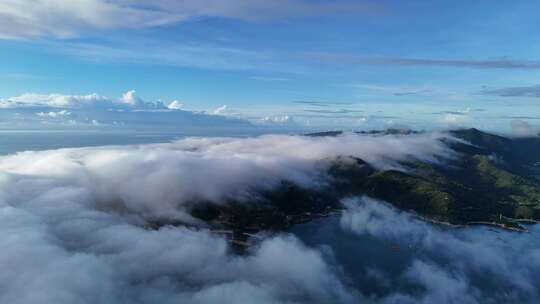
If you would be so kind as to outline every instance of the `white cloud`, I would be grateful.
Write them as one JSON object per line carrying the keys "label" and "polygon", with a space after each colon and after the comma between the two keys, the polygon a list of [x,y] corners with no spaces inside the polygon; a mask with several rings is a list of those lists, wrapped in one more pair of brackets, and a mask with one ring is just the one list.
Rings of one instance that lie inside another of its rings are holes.
{"label": "white cloud", "polygon": [[511,122],[512,135],[519,137],[531,137],[540,136],[540,126],[535,126],[523,120],[518,120],[516,119]]}
{"label": "white cloud", "polygon": [[177,100],[173,100],[167,107],[168,109],[177,110],[181,110],[184,106],[185,105],[181,102]]}
{"label": "white cloud", "polygon": [[[540,251],[535,247],[539,230],[535,230],[531,235],[500,231],[492,232],[488,228],[450,229],[429,224],[410,214],[397,210],[386,203],[365,197],[350,199],[345,202],[348,208],[339,221],[343,229],[359,236],[369,236],[398,248],[402,253],[395,253],[405,265],[402,271],[390,274],[383,271],[378,272],[378,280],[387,285],[389,279],[393,288],[382,297],[381,303],[506,303],[510,302],[533,303],[540,295],[540,290],[536,283],[540,276],[540,263],[534,262],[540,255]],[[413,293],[411,288],[402,289],[402,281],[421,289]]]}
{"label": "white cloud", "polygon": [[135,109],[167,109],[162,102],[148,102],[137,96],[135,90],[126,91],[119,99],[114,99],[99,95],[95,93],[87,95],[73,95],[51,94],[48,95],[40,94],[27,93],[20,96],[12,97],[4,99],[0,99],[0,109],[37,107],[47,107],[72,109],[83,108],[112,108]]}
{"label": "white cloud", "polygon": [[[232,108],[227,105],[222,105],[209,112],[213,115],[227,117],[231,118],[235,117],[238,118],[242,118],[246,116],[243,114],[241,109]],[[258,119],[254,116],[250,116],[249,120],[252,121]]]}
{"label": "white cloud", "polygon": [[[4,250],[0,254],[0,285],[3,291],[0,295],[2,303],[136,303],[232,303],[311,303],[320,299],[337,303],[353,303],[353,296],[317,251],[307,248],[291,236],[275,237],[264,241],[248,255],[244,257],[230,255],[224,239],[214,236],[207,231],[182,228],[166,227],[156,230],[148,230],[126,217],[94,209],[91,205],[81,203],[85,198],[84,189],[56,189],[54,195],[44,193],[29,204],[20,204],[14,207],[4,204],[0,206],[0,230],[3,235],[0,244]],[[296,262],[292,265],[288,263],[291,259]]]}
{"label": "white cloud", "polygon": [[282,115],[284,116],[268,116],[263,119],[264,121],[274,123],[281,124],[285,124],[289,123],[294,122],[294,121],[293,117],[286,115]]}
{"label": "white cloud", "polygon": [[113,106],[114,101],[94,93],[95,94],[83,95],[79,96],[75,95],[67,95],[55,94],[45,95],[28,93],[20,96],[4,99],[0,99],[0,109],[12,108],[35,107],[43,107],[41,106],[60,108],[77,108],[90,106],[94,107],[99,106]]}
{"label": "white cloud", "polygon": [[[352,199],[345,202],[348,207],[340,219],[340,227],[350,234],[332,234],[330,238],[357,242],[354,236],[376,238],[386,245],[399,244],[403,251],[390,257],[398,263],[407,262],[401,271],[390,273],[373,269],[365,275],[392,288],[384,294],[362,293],[353,289],[355,276],[364,277],[363,268],[343,268],[328,246],[308,247],[291,235],[266,236],[243,256],[230,253],[226,240],[203,229],[168,226],[155,230],[145,228],[147,218],[190,220],[183,210],[186,201],[208,200],[219,203],[228,197],[247,198],[254,189],[271,187],[284,178],[306,187],[315,187],[325,180],[323,159],[341,155],[353,155],[381,168],[396,168],[400,161],[413,158],[429,161],[454,156],[441,142],[442,134],[424,134],[404,136],[364,136],[348,134],[342,136],[321,138],[277,135],[243,139],[223,138],[190,138],[167,144],[69,149],[22,153],[0,157],[0,277],[0,303],[179,303],[456,303],[514,302],[533,303],[539,296],[537,283],[540,278],[540,252],[528,234],[489,233],[485,230],[452,230],[434,227],[388,205],[368,198]],[[345,249],[371,250],[362,243],[343,244]],[[374,267],[372,261],[353,260]],[[478,276],[487,286],[478,286]]]}
{"label": "white cloud", "polygon": [[248,20],[259,20],[271,18],[282,18],[292,16],[309,16],[333,13],[347,13],[364,10],[364,5],[341,3],[326,4],[322,3],[312,3],[301,0],[276,0],[272,1],[258,0],[238,0],[224,1],[208,0],[204,1],[196,0],[179,1],[161,0],[151,1],[145,0],[4,0],[0,4],[0,38],[10,39],[44,37],[69,38],[76,37],[88,31],[119,29],[134,29],[171,24],[201,17],[221,17]]}
{"label": "white cloud", "polygon": [[440,119],[440,122],[454,127],[456,126],[460,126],[466,123],[471,121],[471,117],[469,116],[468,112],[465,112],[461,113],[444,113]]}
{"label": "white cloud", "polygon": [[293,127],[299,127],[299,125],[293,117],[288,115],[280,115],[276,116],[267,116],[259,120],[258,123],[269,126]]}
{"label": "white cloud", "polygon": [[229,112],[228,111],[227,105],[223,105],[215,109],[212,113],[215,115],[225,115]]}
{"label": "white cloud", "polygon": [[71,115],[72,113],[66,110],[60,110],[62,111],[53,112],[55,111],[47,112],[40,112],[36,114],[38,116],[44,118],[53,118],[51,119],[60,118],[64,118]]}
{"label": "white cloud", "polygon": [[[300,136],[272,135],[246,139],[210,138],[190,138],[170,144],[144,146],[140,147],[73,149],[26,153],[0,158],[0,171],[12,174],[13,187],[19,189],[16,185],[27,180],[52,188],[70,188],[85,189],[98,202],[115,202],[124,209],[153,216],[177,217],[187,219],[184,208],[186,202],[207,201],[220,203],[229,198],[245,199],[250,197],[258,190],[272,188],[285,179],[305,187],[315,187],[326,182],[322,160],[342,155],[349,155],[359,157],[380,168],[391,168],[400,169],[399,161],[410,159],[419,159],[432,162],[438,162],[437,157],[452,157],[452,152],[439,140],[445,136],[438,134],[413,135],[404,137],[374,137],[350,134],[338,137],[316,138]],[[28,189],[27,195],[39,195]]]}
{"label": "white cloud", "polygon": [[[196,128],[221,128],[225,127],[236,128],[246,128],[254,126],[239,116],[226,111],[228,117],[181,109],[183,105],[178,101],[173,101],[167,106],[161,101],[147,101],[136,95],[135,90],[130,90],[117,99],[105,97],[97,94],[81,95],[68,95],[52,94],[48,95],[34,94],[25,94],[15,97],[0,99],[0,120],[15,122],[18,124],[5,124],[4,128],[34,129],[39,125],[46,124],[46,128],[67,128],[71,127],[82,128],[101,126],[112,126],[126,128],[132,127],[167,131],[180,127],[187,131]],[[60,118],[69,116],[71,121],[69,125]],[[37,116],[42,120],[36,120]]]}
{"label": "white cloud", "polygon": [[120,100],[122,102],[131,106],[132,106],[136,107],[141,105],[144,102],[139,97],[135,95],[136,91],[134,90],[130,90],[123,94]]}
{"label": "white cloud", "polygon": [[363,298],[347,285],[341,274],[318,250],[306,247],[292,236],[269,236],[244,256],[231,255],[225,240],[204,229],[169,227],[153,230],[145,228],[145,219],[152,218],[190,220],[183,210],[187,201],[209,200],[221,204],[226,197],[245,197],[254,189],[271,187],[286,179],[310,188],[324,180],[319,160],[341,154],[362,157],[378,166],[396,166],[397,161],[413,157],[435,161],[433,154],[449,155],[438,135],[371,137],[350,134],[334,138],[316,138],[296,136],[266,136],[248,139],[214,138],[191,138],[168,144],[70,149],[20,153],[0,158],[0,269],[0,303],[11,303],[164,303],[355,303]]}

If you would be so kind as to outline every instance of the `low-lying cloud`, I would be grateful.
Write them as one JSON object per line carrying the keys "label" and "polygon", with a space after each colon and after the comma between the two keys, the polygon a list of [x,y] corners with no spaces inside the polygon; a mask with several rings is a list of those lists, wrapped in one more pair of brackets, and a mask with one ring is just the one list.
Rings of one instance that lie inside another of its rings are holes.
{"label": "low-lying cloud", "polygon": [[341,303],[353,303],[353,297],[336,273],[324,260],[320,252],[306,247],[292,236],[277,236],[264,241],[245,257],[231,255],[225,240],[207,232],[175,227],[165,227],[158,230],[148,230],[130,223],[128,219],[92,209],[76,204],[77,195],[70,197],[69,193],[58,192],[54,197],[43,196],[39,202],[28,202],[29,206],[10,206],[2,203],[0,228],[2,232],[0,262],[2,269],[0,276],[0,301],[4,303],[239,303],[274,303],[295,301],[307,303],[318,301]]}
{"label": "low-lying cloud", "polygon": [[399,161],[413,159],[435,162],[441,157],[452,157],[452,152],[439,140],[446,135],[434,133],[401,137],[384,136],[374,137],[349,134],[337,137],[317,138],[299,136],[273,135],[242,139],[222,138],[191,138],[168,144],[148,145],[133,147],[66,149],[37,152],[26,152],[0,158],[0,169],[7,174],[3,181],[6,196],[13,195],[15,201],[21,184],[40,185],[37,189],[27,188],[25,192],[28,197],[39,196],[46,189],[59,189],[83,188],[88,195],[84,197],[88,204],[116,202],[123,208],[142,214],[161,216],[182,216],[182,204],[194,201],[207,201],[218,203],[233,198],[238,199],[247,198],[258,190],[271,188],[284,179],[306,187],[314,187],[325,183],[323,160],[342,155],[359,157],[379,168],[400,168]]}
{"label": "low-lying cloud", "polygon": [[[479,303],[500,302],[497,298],[526,303],[538,297],[539,252],[524,234],[508,237],[504,234],[484,235],[485,231],[460,234],[431,226],[381,203],[366,198],[347,201],[348,210],[342,215],[340,233],[332,237],[368,235],[384,242],[398,243],[403,248],[416,248],[417,254],[404,269],[395,276],[366,262],[371,268],[350,268],[339,259],[339,249],[329,246],[310,246],[291,234],[265,236],[244,255],[234,255],[225,239],[209,231],[185,212],[185,203],[203,201],[224,204],[228,198],[243,199],[254,195],[257,189],[269,189],[286,179],[303,187],[317,187],[326,182],[325,160],[340,155],[360,157],[376,167],[400,169],[399,161],[414,159],[433,162],[455,155],[440,141],[444,134],[422,134],[403,136],[369,136],[346,134],[341,136],[319,138],[299,136],[272,135],[253,138],[190,138],[167,144],[69,149],[21,153],[0,157],[0,266],[0,302],[5,303],[294,303],[457,303]],[[165,226],[158,229],[146,229],[147,220],[155,217],[189,222],[200,228]],[[396,286],[394,291],[382,294],[367,292],[356,281],[358,275],[382,286]],[[480,287],[478,276],[490,278]],[[354,250],[366,250],[361,243],[355,243]],[[486,286],[496,288],[486,294]]]}
{"label": "low-lying cloud", "polygon": [[365,197],[346,200],[348,211],[341,217],[340,224],[343,229],[359,236],[368,236],[380,243],[393,243],[395,259],[403,261],[399,267],[380,269],[373,265],[366,265],[379,285],[390,285],[395,288],[380,297],[382,303],[535,303],[540,296],[540,290],[537,283],[540,278],[540,251],[537,246],[540,236],[538,228],[533,226],[530,234],[522,234],[491,230],[487,228],[471,228],[458,230],[429,224],[411,215],[397,210],[385,203]]}
{"label": "low-lying cloud", "polygon": [[120,147],[65,149],[37,152],[24,152],[0,158],[0,247],[4,249],[0,253],[0,302],[5,303],[238,303],[354,303],[362,297],[347,282],[339,268],[328,260],[322,252],[305,246],[295,237],[288,235],[268,237],[243,256],[232,255],[225,240],[204,229],[166,226],[156,230],[145,229],[146,220],[153,217],[177,219],[198,224],[186,214],[183,206],[186,202],[203,200],[222,204],[227,197],[241,198],[251,195],[251,189],[272,187],[281,180],[289,180],[305,187],[315,187],[326,180],[318,161],[338,155],[352,155],[363,158],[378,167],[397,167],[397,161],[412,158],[435,161],[435,156],[450,156],[440,141],[441,134],[428,134],[403,137],[371,137],[350,134],[333,138],[317,138],[294,136],[268,136],[246,139],[216,138],[193,138],[166,144]]}
{"label": "low-lying cloud", "polygon": [[540,126],[536,125],[533,125],[528,122],[521,119],[515,119],[511,121],[511,125],[512,135],[519,137],[533,137],[540,136]]}

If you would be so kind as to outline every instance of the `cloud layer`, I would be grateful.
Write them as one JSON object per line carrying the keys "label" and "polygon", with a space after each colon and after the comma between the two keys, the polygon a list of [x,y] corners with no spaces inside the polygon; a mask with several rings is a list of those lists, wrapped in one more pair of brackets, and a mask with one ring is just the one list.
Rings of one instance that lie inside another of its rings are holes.
{"label": "cloud layer", "polygon": [[[241,200],[255,195],[256,189],[269,189],[282,180],[288,180],[303,187],[316,187],[327,182],[325,160],[340,155],[359,156],[378,168],[399,168],[399,161],[413,159],[434,162],[454,155],[441,142],[442,134],[424,134],[404,136],[366,136],[347,134],[341,136],[319,138],[277,135],[241,139],[225,138],[191,138],[167,144],[69,149],[21,153],[0,157],[0,243],[0,255],[0,302],[13,303],[178,303],[356,303],[360,301],[370,303],[498,303],[498,299],[528,303],[537,298],[539,291],[535,284],[540,278],[539,250],[534,248],[537,234],[526,235],[486,234],[486,230],[448,231],[432,226],[379,202],[367,198],[346,200],[348,209],[339,220],[340,231],[324,242],[338,241],[348,248],[347,254],[371,251],[363,238],[367,236],[384,244],[393,243],[416,252],[396,274],[354,256],[354,266],[341,260],[339,246],[316,244],[309,246],[290,234],[265,236],[244,255],[233,254],[224,238],[210,232],[185,212],[185,203],[203,200],[221,204],[231,197]],[[189,222],[200,228],[165,226],[157,230],[146,228],[147,221],[156,218]],[[370,292],[357,279],[380,287],[384,291]]]}
{"label": "cloud layer", "polygon": [[95,93],[87,95],[72,95],[52,94],[46,95],[29,93],[14,97],[4,99],[0,99],[0,109],[21,108],[43,107],[62,108],[74,109],[79,108],[103,108],[108,109],[112,108],[131,109],[168,109],[162,102],[147,102],[137,96],[135,90],[130,90],[123,94],[121,98],[117,99],[112,99]]}
{"label": "cloud layer", "polygon": [[536,125],[532,125],[526,121],[519,119],[515,119],[511,121],[512,135],[519,137],[533,137],[540,136],[540,126]]}
{"label": "cloud layer", "polygon": [[10,98],[0,99],[0,129],[74,129],[81,128],[134,129],[158,129],[164,132],[174,130],[188,132],[193,128],[248,128],[253,126],[248,121],[235,117],[212,115],[202,111],[191,111],[183,109],[184,104],[176,100],[166,104],[160,101],[147,101],[138,96],[135,91],[131,90],[123,94],[120,98],[114,99],[96,94],[82,95],[71,95],[51,94],[47,95],[35,94],[25,94]]}
{"label": "cloud layer", "polygon": [[0,2],[0,38],[8,39],[50,37],[59,38],[73,38],[90,31],[118,29],[134,29],[167,25],[202,17],[214,17],[231,18],[243,20],[263,20],[271,18],[281,18],[293,16],[312,16],[336,13],[349,13],[353,11],[357,12],[366,9],[363,5],[343,3],[316,3],[300,0],[278,0],[274,1],[252,0],[214,1],[216,0],[196,1],[192,0],[182,1],[159,0],[155,1],[141,0],[115,0],[111,1],[101,0],[7,0]]}
{"label": "cloud layer", "polygon": [[400,169],[399,161],[417,159],[432,162],[438,161],[438,157],[452,157],[453,153],[439,140],[446,136],[442,134],[427,134],[402,137],[384,136],[375,137],[347,134],[339,137],[315,138],[298,136],[272,135],[242,139],[220,138],[192,138],[166,144],[105,148],[66,149],[37,152],[26,152],[0,158],[0,170],[7,174],[4,183],[6,197],[15,191],[13,195],[16,199],[19,185],[27,182],[40,184],[39,189],[26,189],[27,196],[38,195],[46,188],[82,188],[89,192],[88,203],[115,203],[115,208],[147,215],[173,217],[185,217],[182,206],[186,203],[196,201],[207,201],[220,203],[229,198],[248,198],[257,190],[268,189],[276,185],[282,180],[288,180],[304,187],[315,187],[325,182],[323,160],[343,155],[359,157],[377,167]]}
{"label": "cloud layer", "polygon": [[156,303],[311,303],[316,302],[353,303],[361,297],[345,283],[340,271],[317,250],[308,248],[294,237],[285,235],[266,238],[245,256],[232,256],[225,240],[202,228],[163,227],[158,230],[145,229],[148,218],[165,218],[196,223],[184,211],[185,202],[202,200],[221,203],[228,197],[242,198],[250,195],[253,189],[268,188],[283,180],[289,180],[305,187],[315,187],[325,179],[319,160],[338,155],[353,155],[364,158],[377,166],[396,167],[399,160],[413,158],[435,161],[434,154],[449,155],[439,140],[440,134],[404,137],[373,137],[350,135],[333,138],[319,138],[284,136],[266,136],[248,139],[208,138],[182,140],[169,144],[120,147],[67,149],[38,152],[26,152],[0,157],[0,245],[3,249],[0,253],[0,302],[13,303]]}
{"label": "cloud layer", "polygon": [[[531,234],[519,234],[501,231],[493,231],[487,228],[473,228],[457,230],[434,226],[420,220],[409,214],[398,211],[385,203],[365,197],[346,201],[349,209],[340,220],[341,228],[363,238],[347,241],[378,245],[392,244],[394,260],[401,262],[395,267],[386,267],[382,262],[362,265],[379,286],[393,286],[390,290],[383,292],[380,301],[386,303],[535,303],[540,296],[540,290],[537,283],[540,278],[540,269],[538,244],[540,237],[538,227],[531,227]],[[366,237],[377,241],[367,241]]]}
{"label": "cloud layer", "polygon": [[263,242],[246,257],[231,256],[224,240],[205,231],[197,231],[184,228],[167,227],[153,231],[134,225],[125,218],[94,210],[78,202],[84,194],[82,189],[67,189],[63,192],[45,194],[36,201],[14,206],[1,202],[0,228],[4,236],[0,242],[4,249],[0,255],[0,264],[3,270],[0,275],[1,301],[7,303],[172,303],[242,303],[255,302],[260,303],[330,301],[338,303],[352,303],[354,298],[318,252],[307,248],[293,237],[274,237]]}

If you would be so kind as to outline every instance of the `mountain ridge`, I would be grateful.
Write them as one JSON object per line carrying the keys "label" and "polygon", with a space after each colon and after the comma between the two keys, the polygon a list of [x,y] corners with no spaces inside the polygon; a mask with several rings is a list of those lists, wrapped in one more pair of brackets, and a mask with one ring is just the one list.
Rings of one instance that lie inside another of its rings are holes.
{"label": "mountain ridge", "polygon": [[[276,189],[263,191],[249,202],[231,201],[219,205],[198,202],[191,208],[191,214],[217,229],[227,229],[238,235],[250,234],[262,231],[281,231],[299,223],[338,212],[342,207],[339,200],[346,197],[365,195],[388,202],[402,211],[415,213],[426,220],[460,226],[483,224],[519,231],[527,231],[523,223],[536,223],[540,218],[540,180],[534,177],[534,171],[530,169],[540,158],[534,151],[540,151],[540,138],[522,139],[513,139],[480,131],[476,129],[461,129],[447,132],[458,141],[442,141],[460,156],[443,164],[437,164],[419,161],[402,162],[405,171],[376,169],[361,159],[344,155],[331,160],[326,173],[332,178],[327,185],[319,189],[306,189],[284,180]],[[416,132],[383,131],[369,134],[406,136]],[[333,131],[311,134],[306,136],[340,136],[342,132]]]}

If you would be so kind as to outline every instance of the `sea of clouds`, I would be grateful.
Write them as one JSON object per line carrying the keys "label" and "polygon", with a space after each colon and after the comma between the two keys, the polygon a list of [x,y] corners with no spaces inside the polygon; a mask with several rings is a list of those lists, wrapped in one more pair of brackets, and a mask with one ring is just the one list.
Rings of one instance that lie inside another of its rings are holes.
{"label": "sea of clouds", "polygon": [[[261,189],[270,189],[284,179],[305,187],[317,187],[327,182],[324,161],[340,155],[358,156],[378,168],[401,169],[399,161],[416,159],[434,162],[457,156],[440,141],[448,135],[434,133],[405,136],[362,136],[351,134],[335,137],[311,137],[271,135],[254,138],[190,138],[167,144],[66,149],[21,153],[0,157],[0,276],[0,303],[348,303],[410,300],[414,295],[402,294],[376,298],[358,289],[348,278],[347,270],[330,258],[328,252],[307,244],[290,234],[267,236],[244,255],[233,254],[225,238],[212,234],[186,212],[186,204],[206,200],[220,205],[228,198],[240,199],[249,197]],[[343,215],[343,233],[370,233],[382,237],[389,237],[384,233],[413,233],[426,243],[435,242],[418,232],[414,225],[400,225],[409,220],[387,220],[397,217],[393,213],[351,206],[350,211]],[[538,268],[513,270],[516,285],[529,295],[538,294],[526,275],[537,273]],[[164,218],[184,221],[200,228],[166,226],[156,230],[146,228],[147,221],[154,218]],[[441,271],[443,280],[445,272],[419,260],[413,273]],[[494,260],[493,269],[504,271],[517,264],[505,264],[513,255]],[[475,247],[467,250],[466,242],[452,241],[464,248],[456,254],[470,254],[478,257]],[[478,258],[479,267],[486,266],[488,259]],[[365,213],[381,215],[360,220]],[[432,228],[427,224],[419,227],[429,232]],[[429,295],[434,287],[426,284]],[[451,304],[454,298],[441,298]],[[470,302],[478,299],[472,292]],[[469,292],[466,286],[456,290]],[[534,260],[531,267],[539,267]]]}
{"label": "sea of clouds", "polygon": [[285,179],[304,187],[314,187],[324,184],[327,178],[324,173],[324,161],[343,155],[359,157],[379,168],[400,168],[399,161],[417,159],[434,162],[441,157],[453,157],[453,152],[439,140],[448,136],[439,133],[405,136],[362,136],[351,134],[335,137],[315,137],[275,135],[239,139],[229,138],[190,138],[166,144],[50,150],[38,152],[24,152],[0,158],[1,188],[4,200],[15,205],[36,201],[40,202],[44,196],[73,196],[71,200],[87,208],[114,210],[148,216],[187,219],[183,206],[194,201],[205,201],[219,204],[230,198],[241,199],[248,198],[258,191],[270,189]]}
{"label": "sea of clouds", "polygon": [[359,263],[357,271],[364,270],[376,285],[390,287],[391,292],[383,292],[384,296],[379,301],[385,303],[537,303],[540,297],[540,227],[530,226],[530,233],[518,233],[498,230],[485,227],[458,229],[432,225],[408,213],[399,211],[387,203],[375,200],[368,197],[346,199],[344,203],[348,208],[339,221],[340,230],[363,238],[363,243],[354,237],[342,242],[351,242],[359,247],[366,243],[366,239],[376,240],[379,244],[394,244],[394,257],[403,260],[399,268],[386,267],[383,262],[377,266],[367,263]]}

